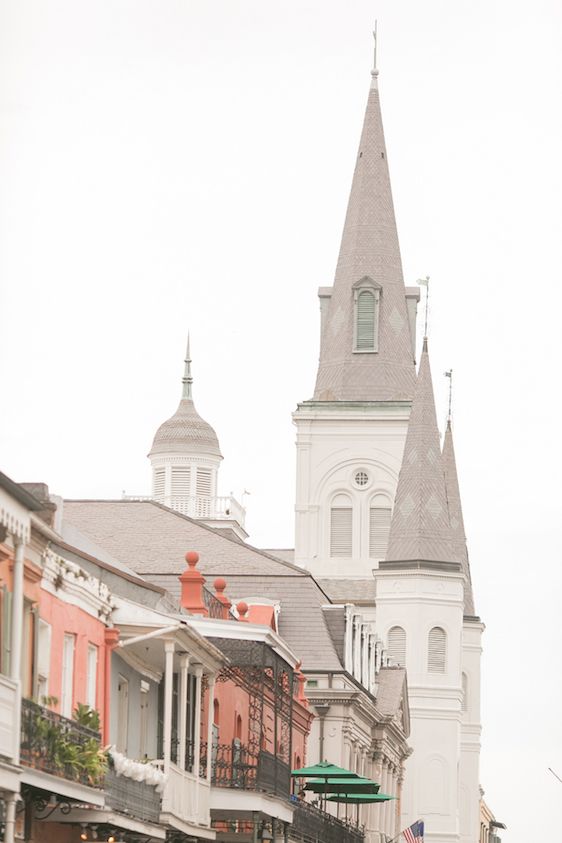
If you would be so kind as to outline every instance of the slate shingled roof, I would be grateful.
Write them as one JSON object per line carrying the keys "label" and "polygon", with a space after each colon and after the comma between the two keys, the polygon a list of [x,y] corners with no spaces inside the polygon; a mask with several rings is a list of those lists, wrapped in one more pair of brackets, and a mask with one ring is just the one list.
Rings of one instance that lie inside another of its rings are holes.
{"label": "slate shingled roof", "polygon": [[154,437],[149,456],[165,453],[183,452],[212,455],[222,457],[217,436],[213,428],[199,415],[191,398],[182,398],[174,415],[160,425]]}
{"label": "slate shingled roof", "polygon": [[279,632],[302,661],[304,669],[342,670],[342,666],[325,622],[322,606],[330,603],[329,599],[310,574],[302,569],[223,535],[220,530],[214,530],[157,503],[144,501],[64,501],[64,519],[83,534],[151,582],[168,590],[172,596],[178,597],[180,592],[178,577],[185,569],[185,550],[197,550],[200,555],[199,569],[207,579],[207,586],[211,586],[215,577],[222,576],[227,580],[226,594],[234,602],[249,596],[260,596],[280,602]]}
{"label": "slate shingled roof", "polygon": [[449,419],[445,434],[442,455],[449,515],[451,529],[453,553],[452,560],[460,563],[466,579],[464,587],[464,615],[475,616],[475,610],[468,554],[457,471],[451,424]]}
{"label": "slate shingled roof", "polygon": [[358,606],[366,604],[370,606],[375,603],[375,582],[374,578],[370,579],[362,578],[353,579],[333,578],[325,578],[317,577],[317,581],[321,587],[329,597],[332,602],[337,603],[352,603]]}
{"label": "slate shingled roof", "polygon": [[[374,78],[369,94],[333,287],[321,340],[320,359],[314,399],[322,401],[354,400],[411,400],[414,390],[415,372],[402,269],[376,78]],[[358,354],[353,352],[354,332],[354,284],[366,276],[381,286],[378,351],[374,354]]]}
{"label": "slate shingled roof", "polygon": [[391,523],[386,561],[418,560],[422,561],[453,562],[452,540],[444,476],[427,344],[425,339],[400,471]]}
{"label": "slate shingled roof", "polygon": [[377,675],[377,707],[383,715],[394,716],[399,709],[401,701],[405,693],[406,669],[399,667],[382,667]]}

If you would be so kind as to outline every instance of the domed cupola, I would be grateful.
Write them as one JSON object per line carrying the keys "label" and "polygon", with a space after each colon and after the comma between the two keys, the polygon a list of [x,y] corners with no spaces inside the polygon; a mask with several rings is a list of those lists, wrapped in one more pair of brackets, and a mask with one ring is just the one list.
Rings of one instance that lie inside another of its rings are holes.
{"label": "domed cupola", "polygon": [[160,425],[155,435],[149,455],[153,476],[153,496],[155,500],[192,517],[209,517],[217,494],[217,473],[222,456],[216,432],[198,413],[193,402],[190,345],[188,338],[182,393],[178,407],[173,416]]}

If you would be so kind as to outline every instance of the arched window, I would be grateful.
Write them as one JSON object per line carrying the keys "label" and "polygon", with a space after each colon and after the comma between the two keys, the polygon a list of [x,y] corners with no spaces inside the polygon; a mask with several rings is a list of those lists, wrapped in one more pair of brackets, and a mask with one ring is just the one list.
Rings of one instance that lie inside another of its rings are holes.
{"label": "arched window", "polygon": [[242,719],[240,715],[236,715],[235,730],[235,738],[239,740],[243,739],[242,738]]}
{"label": "arched window", "polygon": [[384,559],[386,555],[391,519],[391,510],[388,499],[383,495],[376,495],[372,500],[370,504],[369,517],[369,556],[373,559]]}
{"label": "arched window", "polygon": [[393,663],[404,667],[406,663],[406,634],[404,629],[399,626],[393,626],[388,633],[388,649],[387,654]]}
{"label": "arched window", "polygon": [[368,277],[364,277],[354,285],[354,352],[376,352],[378,348],[378,314],[380,290],[380,285]]}
{"label": "arched window", "polygon": [[468,711],[468,679],[467,674],[463,672],[462,675],[462,696],[461,709],[464,713]]}
{"label": "arched window", "polygon": [[441,627],[435,627],[430,630],[428,640],[428,672],[433,673],[446,673],[446,633]]}
{"label": "arched window", "polygon": [[217,726],[219,726],[220,709],[219,701],[215,697],[213,704],[213,724]]}
{"label": "arched window", "polygon": [[333,499],[330,512],[330,557],[351,557],[352,553],[352,505],[351,500],[347,495],[339,494]]}

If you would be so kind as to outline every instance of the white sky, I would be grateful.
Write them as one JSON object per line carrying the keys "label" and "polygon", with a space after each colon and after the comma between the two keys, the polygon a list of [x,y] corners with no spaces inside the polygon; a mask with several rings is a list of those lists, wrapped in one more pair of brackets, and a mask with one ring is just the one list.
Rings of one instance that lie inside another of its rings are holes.
{"label": "white sky", "polygon": [[546,768],[562,773],[560,445],[560,289],[562,201],[562,4],[557,0],[424,0],[284,0],[95,0],[5,0],[0,7],[0,86],[1,468],[18,481],[41,480],[66,497],[112,497],[149,491],[148,450],[157,425],[174,412],[179,396],[186,331],[191,328],[197,408],[218,432],[225,459],[221,471],[222,492],[250,490],[248,527],[257,546],[293,546],[294,431],[290,415],[297,402],[312,396],[319,339],[318,287],[332,282],[370,76],[372,19],[378,17],[381,97],[406,282],[430,273],[432,280],[430,349],[440,417],[446,412],[445,369],[453,366],[455,437],[478,610],[487,624],[484,667],[482,783],[493,812],[510,826],[504,843],[557,838],[562,787]]}

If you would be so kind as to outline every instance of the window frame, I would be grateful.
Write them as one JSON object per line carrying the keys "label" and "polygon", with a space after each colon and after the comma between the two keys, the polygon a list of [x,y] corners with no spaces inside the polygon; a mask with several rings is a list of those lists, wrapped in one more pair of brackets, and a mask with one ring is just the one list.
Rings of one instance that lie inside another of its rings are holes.
{"label": "window frame", "polygon": [[[368,276],[365,276],[353,284],[353,354],[369,354],[378,353],[379,347],[379,323],[380,301],[381,293],[382,289],[381,285]],[[373,344],[372,348],[358,348],[358,329],[359,299],[361,294],[366,292],[369,293],[374,297],[373,322]]]}

